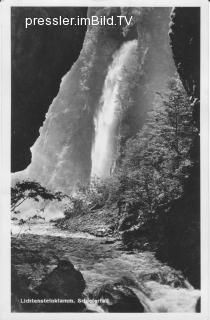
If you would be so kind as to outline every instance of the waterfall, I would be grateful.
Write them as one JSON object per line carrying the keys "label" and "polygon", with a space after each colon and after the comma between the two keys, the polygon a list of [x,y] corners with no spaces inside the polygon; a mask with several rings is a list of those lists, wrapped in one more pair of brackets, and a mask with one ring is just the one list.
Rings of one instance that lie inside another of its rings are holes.
{"label": "waterfall", "polygon": [[117,153],[117,132],[119,121],[119,116],[120,104],[118,97],[120,86],[120,81],[123,76],[123,70],[127,65],[129,61],[129,58],[133,50],[136,50],[137,46],[137,41],[134,40],[124,43],[121,48],[114,53],[112,62],[108,69],[108,72],[105,80],[101,98],[97,109],[94,118],[95,136],[93,144],[91,157],[92,161],[92,165],[91,176],[106,177],[110,175],[116,159]]}

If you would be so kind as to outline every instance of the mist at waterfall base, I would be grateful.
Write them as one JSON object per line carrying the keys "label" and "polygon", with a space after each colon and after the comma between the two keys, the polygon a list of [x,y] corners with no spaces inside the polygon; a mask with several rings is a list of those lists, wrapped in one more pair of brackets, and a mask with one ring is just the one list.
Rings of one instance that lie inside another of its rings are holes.
{"label": "mist at waterfall base", "polygon": [[112,173],[117,155],[117,145],[118,127],[120,119],[119,113],[120,111],[120,104],[118,97],[120,86],[120,82],[123,77],[124,68],[129,64],[129,59],[132,53],[137,47],[137,40],[125,42],[122,46],[113,56],[113,61],[109,67],[105,81],[101,98],[99,102],[99,105],[94,118],[95,133],[91,156],[92,164],[91,177],[107,177]]}
{"label": "mist at waterfall base", "polygon": [[[113,170],[115,161],[117,156],[117,134],[120,118],[119,114],[120,110],[120,104],[118,98],[120,87],[120,82],[123,77],[124,68],[129,65],[130,58],[137,47],[137,40],[125,42],[114,54],[113,60],[108,69],[107,75],[105,79],[104,85],[98,107],[96,111],[94,119],[95,131],[91,157],[92,163],[91,177],[97,177],[102,178],[110,176],[112,170]],[[41,200],[38,202],[28,199],[18,208],[21,213],[20,215],[22,219],[27,219],[34,216],[35,214],[40,215],[41,210],[44,208],[44,212],[43,216],[46,222],[52,219],[64,218],[63,210],[64,205],[54,201],[45,201]],[[13,174],[13,184],[19,180],[22,180],[26,178],[30,178],[30,165],[26,170],[19,172]],[[60,161],[62,162],[63,151],[59,156]],[[39,180],[39,172],[37,172],[37,180]],[[32,146],[31,150],[33,156],[34,149]],[[68,148],[68,146],[64,146],[61,150]],[[65,75],[61,81],[65,82]],[[49,182],[53,178],[49,177]]]}
{"label": "mist at waterfall base", "polygon": [[28,199],[22,203],[17,209],[20,213],[16,214],[14,214],[14,217],[19,218],[26,220],[26,219],[31,218],[36,215],[45,219],[45,222],[48,222],[53,219],[57,219],[65,217],[64,216],[64,212],[63,214],[65,204],[63,203],[65,202],[59,203],[58,201],[46,200],[39,200],[38,202],[33,200],[34,199]]}

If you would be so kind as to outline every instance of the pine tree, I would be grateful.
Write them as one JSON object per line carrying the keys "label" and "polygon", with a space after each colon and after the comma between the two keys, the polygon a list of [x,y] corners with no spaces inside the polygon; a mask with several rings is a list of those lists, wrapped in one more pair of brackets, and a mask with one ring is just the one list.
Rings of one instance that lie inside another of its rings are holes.
{"label": "pine tree", "polygon": [[120,196],[124,203],[129,203],[133,213],[143,215],[145,219],[156,219],[157,208],[181,196],[182,192],[183,181],[187,176],[191,163],[189,154],[190,146],[194,137],[196,130],[192,121],[192,107],[188,98],[179,80],[173,79],[168,83],[168,90],[165,94],[157,93],[157,99],[152,109],[148,114],[147,120],[145,124],[135,137],[127,141],[121,166],[117,172],[118,178],[121,182],[121,189]]}

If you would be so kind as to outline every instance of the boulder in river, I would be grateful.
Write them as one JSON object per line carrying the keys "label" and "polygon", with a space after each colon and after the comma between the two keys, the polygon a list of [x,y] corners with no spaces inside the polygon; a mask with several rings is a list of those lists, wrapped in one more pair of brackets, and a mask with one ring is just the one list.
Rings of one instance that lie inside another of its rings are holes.
{"label": "boulder in river", "polygon": [[80,271],[76,270],[71,262],[66,258],[59,260],[58,266],[54,269],[42,280],[41,285],[36,288],[38,298],[57,299],[65,299],[72,300],[72,303],[64,303],[44,304],[39,306],[39,311],[54,312],[78,312],[82,311],[86,306],[82,303],[77,303],[77,300],[82,297],[82,294],[86,286],[85,281]]}
{"label": "boulder in river", "polygon": [[124,285],[120,283],[108,283],[97,289],[92,293],[93,298],[98,300],[102,300],[99,303],[100,307],[106,312],[114,313],[121,312],[119,313],[124,313],[128,312],[135,313],[135,312],[142,313],[144,312],[144,308],[143,306],[136,295],[131,289]]}

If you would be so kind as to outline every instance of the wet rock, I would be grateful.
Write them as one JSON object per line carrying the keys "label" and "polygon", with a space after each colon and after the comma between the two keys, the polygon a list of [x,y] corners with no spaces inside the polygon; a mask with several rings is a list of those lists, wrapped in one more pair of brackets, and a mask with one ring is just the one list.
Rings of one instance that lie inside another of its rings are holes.
{"label": "wet rock", "polygon": [[119,312],[125,312],[123,313],[129,312],[133,313],[138,312],[142,313],[144,312],[144,308],[143,306],[134,292],[128,287],[119,283],[114,283],[112,284],[106,284],[104,285],[100,288],[95,290],[92,295],[94,299],[101,300],[102,300],[99,304],[102,309],[106,312],[114,312],[112,313]]}
{"label": "wet rock", "polygon": [[67,258],[63,258],[65,259],[60,260],[57,267],[45,277],[42,281],[41,285],[36,288],[37,296],[42,299],[44,298],[53,299],[65,299],[72,300],[72,303],[45,304],[39,306],[37,311],[56,312],[78,312],[82,311],[85,307],[83,303],[77,303],[77,299],[81,298],[86,285],[83,277],[80,271],[76,270],[71,262]]}
{"label": "wet rock", "polygon": [[188,283],[184,277],[181,272],[177,271],[172,272],[172,270],[170,273],[166,271],[167,272],[157,272],[147,273],[146,275],[142,275],[142,279],[145,281],[155,281],[163,285],[168,285],[174,288],[189,288],[190,284],[188,284]]}

